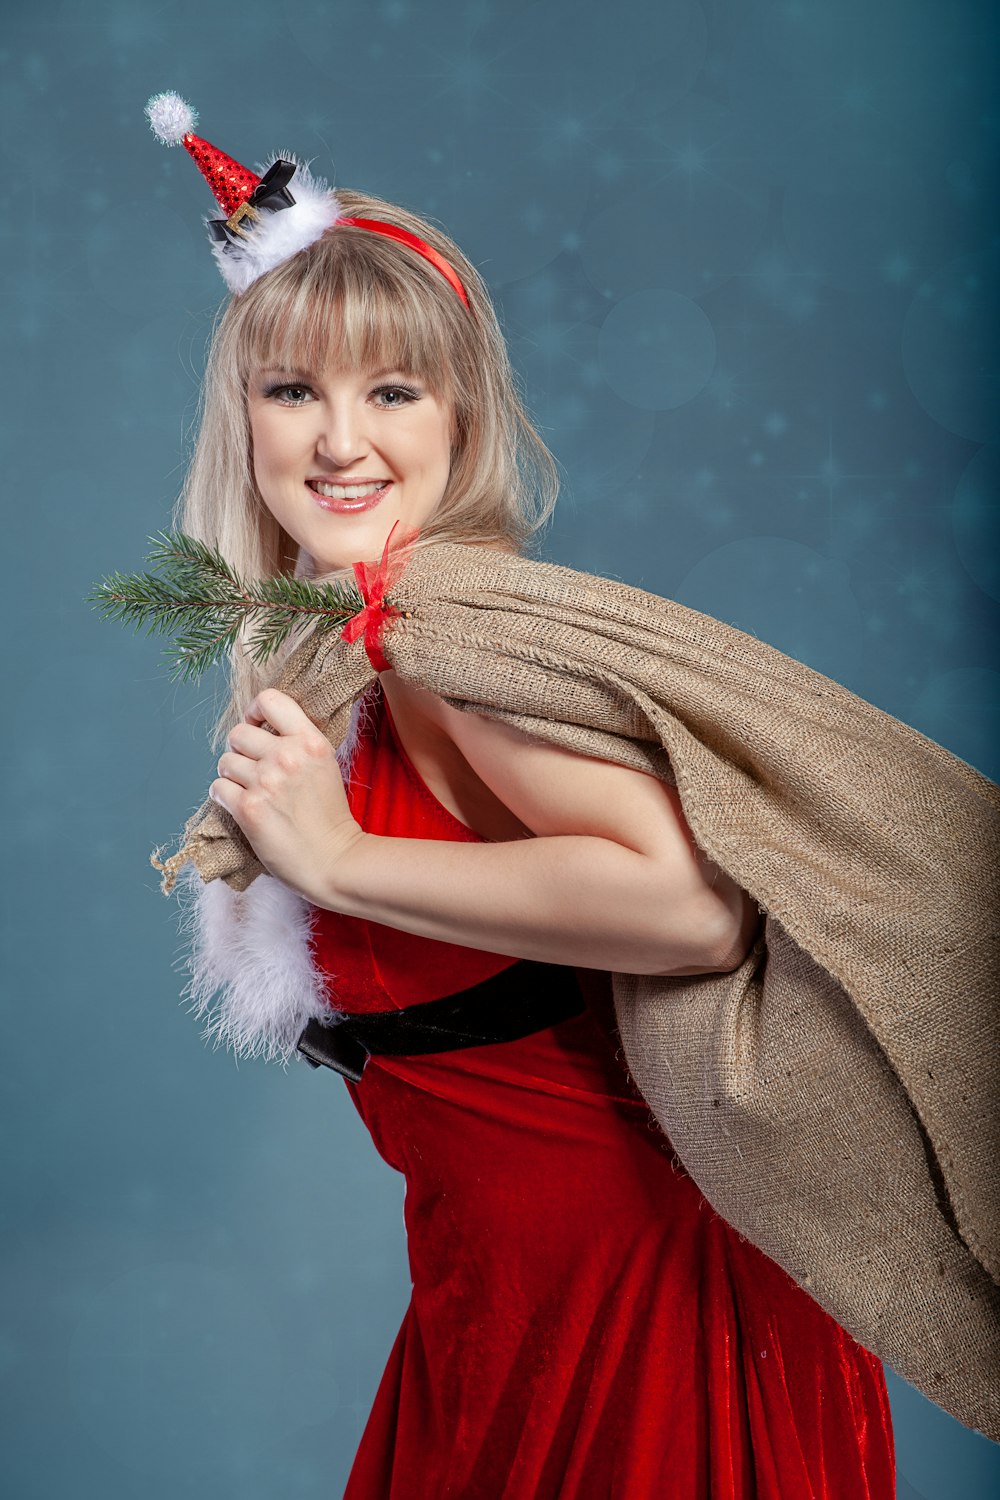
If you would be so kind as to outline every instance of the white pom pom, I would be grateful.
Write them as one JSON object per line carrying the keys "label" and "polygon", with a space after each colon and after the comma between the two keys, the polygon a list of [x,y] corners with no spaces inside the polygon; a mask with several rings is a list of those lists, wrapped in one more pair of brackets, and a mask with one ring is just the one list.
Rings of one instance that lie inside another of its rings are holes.
{"label": "white pom pom", "polygon": [[165,92],[152,96],[145,107],[145,113],[149,120],[151,130],[163,144],[170,146],[179,144],[185,135],[194,130],[197,120],[196,111],[175,92]]}

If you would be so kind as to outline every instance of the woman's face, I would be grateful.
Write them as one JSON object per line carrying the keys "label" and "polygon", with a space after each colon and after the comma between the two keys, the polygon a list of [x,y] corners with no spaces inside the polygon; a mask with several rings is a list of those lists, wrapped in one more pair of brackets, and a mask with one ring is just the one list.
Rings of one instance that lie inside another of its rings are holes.
{"label": "woman's face", "polygon": [[392,526],[399,519],[402,532],[422,527],[438,509],[450,473],[452,408],[402,369],[360,372],[261,369],[252,374],[247,392],[255,478],[266,507],[288,534],[315,559],[318,572],[349,568],[354,561],[379,559]]}

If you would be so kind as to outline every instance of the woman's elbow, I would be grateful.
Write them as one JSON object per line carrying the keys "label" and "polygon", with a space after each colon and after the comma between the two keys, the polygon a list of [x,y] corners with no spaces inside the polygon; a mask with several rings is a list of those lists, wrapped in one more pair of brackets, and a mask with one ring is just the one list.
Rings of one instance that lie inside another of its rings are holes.
{"label": "woman's elbow", "polygon": [[705,887],[693,896],[686,915],[684,953],[672,966],[663,968],[659,973],[677,977],[706,973],[731,972],[738,968],[753,946],[764,914],[753,897],[720,871],[713,887]]}
{"label": "woman's elbow", "polygon": [[712,934],[707,950],[710,961],[704,972],[732,972],[740,966],[752,949],[763,918],[763,912],[754,898],[721,872],[719,880],[709,893],[712,909],[706,919],[706,930]]}

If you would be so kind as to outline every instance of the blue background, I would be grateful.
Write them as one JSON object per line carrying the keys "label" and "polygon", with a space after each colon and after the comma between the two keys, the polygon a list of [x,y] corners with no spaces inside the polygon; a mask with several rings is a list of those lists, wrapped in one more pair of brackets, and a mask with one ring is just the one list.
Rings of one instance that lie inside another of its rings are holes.
{"label": "blue background", "polygon": [[[154,642],[102,622],[83,600],[98,577],[142,565],[150,535],[167,524],[189,445],[206,332],[223,293],[200,226],[212,203],[187,154],[158,147],[141,114],[150,93],[175,87],[201,110],[200,133],[251,165],[278,148],[313,158],[316,171],[439,217],[494,287],[531,409],[564,468],[566,486],[543,556],[629,581],[726,619],[809,663],[998,777],[998,613],[996,367],[995,29],[985,3],[643,0],[630,6],[299,0],[271,4],[42,1],[31,10],[6,3],[2,18],[3,469],[7,491],[6,760],[4,1297],[0,1333],[3,1493],[12,1499],[338,1496],[408,1294],[399,1179],[379,1161],[339,1082],[326,1073],[243,1064],[204,1048],[180,1005],[174,909],[161,899],[147,851],[171,839],[215,772],[206,741],[213,686],[171,687]],[[985,1497],[998,1482],[1000,1453],[890,1375],[903,1498]]]}

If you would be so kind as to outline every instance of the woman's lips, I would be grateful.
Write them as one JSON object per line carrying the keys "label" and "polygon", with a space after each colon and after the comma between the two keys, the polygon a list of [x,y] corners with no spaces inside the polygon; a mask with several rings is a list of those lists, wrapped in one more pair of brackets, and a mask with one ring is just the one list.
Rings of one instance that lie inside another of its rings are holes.
{"label": "woman's lips", "polygon": [[340,499],[323,495],[309,485],[306,486],[312,498],[319,507],[328,511],[340,513],[352,513],[365,511],[373,508],[380,503],[391,487],[392,481],[388,481],[369,496],[353,499]]}

